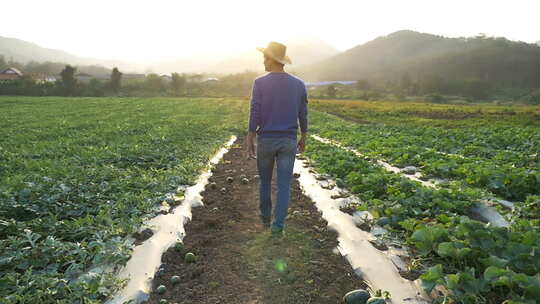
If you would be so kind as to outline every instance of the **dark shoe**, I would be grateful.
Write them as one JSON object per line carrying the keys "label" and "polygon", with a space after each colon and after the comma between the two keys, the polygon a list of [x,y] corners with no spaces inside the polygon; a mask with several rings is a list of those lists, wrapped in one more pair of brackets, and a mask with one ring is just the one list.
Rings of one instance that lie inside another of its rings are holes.
{"label": "dark shoe", "polygon": [[266,218],[261,216],[261,221],[264,227],[266,228],[270,228],[271,224],[271,220],[270,218]]}

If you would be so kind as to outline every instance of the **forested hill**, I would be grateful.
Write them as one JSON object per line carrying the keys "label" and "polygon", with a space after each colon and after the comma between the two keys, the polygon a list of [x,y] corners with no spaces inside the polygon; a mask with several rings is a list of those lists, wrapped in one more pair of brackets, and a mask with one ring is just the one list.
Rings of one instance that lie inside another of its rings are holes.
{"label": "forested hill", "polygon": [[508,87],[540,87],[540,45],[510,41],[504,38],[488,38],[484,37],[462,38],[449,38],[406,30],[397,32],[376,39],[301,70],[301,74],[308,80],[390,80],[398,81],[406,75],[413,81],[421,81],[427,78],[434,78],[449,81],[456,80],[473,79],[488,82],[493,85]]}

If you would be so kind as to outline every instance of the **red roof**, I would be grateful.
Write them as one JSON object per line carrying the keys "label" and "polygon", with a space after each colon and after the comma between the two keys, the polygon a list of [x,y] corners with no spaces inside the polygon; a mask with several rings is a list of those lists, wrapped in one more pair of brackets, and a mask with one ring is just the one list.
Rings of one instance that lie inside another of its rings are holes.
{"label": "red roof", "polygon": [[20,78],[20,76],[16,74],[0,74],[0,80],[15,80]]}

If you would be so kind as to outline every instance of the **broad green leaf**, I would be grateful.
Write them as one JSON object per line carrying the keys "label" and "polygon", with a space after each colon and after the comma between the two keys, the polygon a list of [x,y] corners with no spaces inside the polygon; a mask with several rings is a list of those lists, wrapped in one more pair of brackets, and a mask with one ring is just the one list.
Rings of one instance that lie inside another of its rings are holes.
{"label": "broad green leaf", "polygon": [[438,264],[428,269],[429,270],[420,276],[422,280],[422,286],[428,293],[438,284],[442,283],[443,273],[442,265]]}
{"label": "broad green leaf", "polygon": [[450,275],[446,275],[445,279],[447,287],[452,290],[457,289],[459,286],[459,281],[460,277],[459,274],[448,274]]}
{"label": "broad green leaf", "polygon": [[484,279],[487,281],[493,281],[493,280],[498,278],[499,277],[511,274],[511,272],[507,270],[493,266],[489,266],[484,272]]}

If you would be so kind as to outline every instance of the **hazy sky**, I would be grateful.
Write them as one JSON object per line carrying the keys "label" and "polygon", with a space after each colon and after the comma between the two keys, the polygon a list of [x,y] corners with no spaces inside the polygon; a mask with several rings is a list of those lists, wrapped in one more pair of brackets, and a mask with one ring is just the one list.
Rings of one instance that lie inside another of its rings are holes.
{"label": "hazy sky", "polygon": [[220,52],[227,55],[253,49],[257,46],[264,46],[270,40],[285,40],[294,37],[316,38],[326,41],[338,49],[343,50],[398,30],[408,29],[451,37],[468,36],[484,33],[490,36],[504,36],[510,39],[531,42],[540,41],[540,0],[499,1],[469,0],[438,1],[434,0],[356,1],[327,0],[323,1],[274,0],[270,1],[210,0],[173,1],[159,0],[146,1],[102,0],[83,1],[79,0],[15,0],[0,3],[1,15],[0,36],[12,37],[34,42],[44,47],[61,49],[80,56],[143,62],[158,61],[199,54]]}

